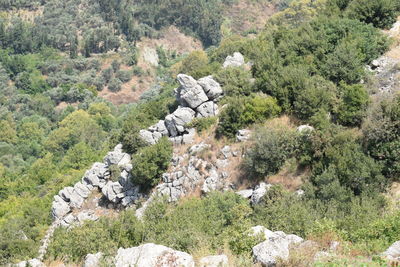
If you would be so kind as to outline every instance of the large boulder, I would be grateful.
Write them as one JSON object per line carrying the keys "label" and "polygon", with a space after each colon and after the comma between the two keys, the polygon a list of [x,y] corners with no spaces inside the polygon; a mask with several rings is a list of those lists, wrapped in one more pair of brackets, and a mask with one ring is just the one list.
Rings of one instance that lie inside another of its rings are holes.
{"label": "large boulder", "polygon": [[218,107],[219,106],[212,101],[209,101],[202,104],[196,109],[198,118],[204,118],[208,117],[217,116],[219,112]]}
{"label": "large boulder", "polygon": [[54,219],[58,219],[62,218],[66,215],[71,211],[71,208],[67,202],[63,200],[60,196],[56,195],[55,197],[54,195],[54,200],[52,204],[52,216]]}
{"label": "large boulder", "polygon": [[82,179],[82,183],[87,186],[87,185],[91,185],[95,187],[99,187],[102,188],[106,183],[106,178],[107,180],[110,174],[109,170],[106,164],[97,162],[95,163],[94,163],[90,170],[87,171]]}
{"label": "large boulder", "polygon": [[186,267],[194,267],[194,261],[191,255],[184,252],[176,251],[170,248],[161,245],[157,245],[152,243],[149,243],[136,247],[124,249],[122,248],[119,249],[115,258],[115,266],[118,267],[134,266],[137,267],[169,267],[173,266]]}
{"label": "large boulder", "polygon": [[123,189],[119,182],[116,182],[108,181],[106,185],[102,188],[102,192],[103,194],[110,202],[117,203],[119,200],[117,195],[121,193],[122,193]]}
{"label": "large boulder", "polygon": [[103,255],[101,252],[99,252],[95,254],[89,254],[85,257],[85,261],[83,265],[83,267],[95,267],[100,266],[100,261]]}
{"label": "large boulder", "polygon": [[232,55],[234,56],[227,56],[227,57],[224,63],[223,62],[223,66],[224,68],[231,67],[239,67],[244,65],[245,63],[245,62],[244,58],[242,54],[238,52],[236,52]]}
{"label": "large boulder", "polygon": [[205,92],[201,86],[190,76],[182,74],[178,74],[178,81],[181,85],[177,90],[177,98],[181,105],[183,106],[187,106],[193,109],[195,109],[199,106],[205,102],[209,100]]}
{"label": "large boulder", "polygon": [[212,76],[206,76],[208,77],[204,77],[198,80],[198,84],[202,87],[206,94],[209,99],[212,100],[218,99],[223,93],[223,91],[219,83],[214,80]]}
{"label": "large boulder", "polygon": [[257,234],[264,234],[267,240],[253,247],[252,251],[255,261],[260,263],[264,266],[271,267],[275,267],[278,260],[288,260],[291,246],[299,244],[304,241],[302,238],[295,235],[287,235],[283,232],[278,231],[276,232],[269,231],[268,229],[264,229],[261,227],[251,230],[260,232]]}
{"label": "large boulder", "polygon": [[148,144],[153,145],[157,143],[158,139],[156,140],[154,137],[156,136],[153,136],[153,132],[151,132],[147,130],[140,130],[139,133],[140,138]]}
{"label": "large boulder", "polygon": [[242,129],[243,130],[239,130],[236,136],[236,141],[239,142],[243,142],[248,141],[251,137],[251,132],[250,130]]}
{"label": "large boulder", "polygon": [[228,267],[228,257],[225,255],[216,255],[214,256],[209,256],[201,258],[199,262],[200,263],[200,267]]}
{"label": "large boulder", "polygon": [[383,256],[392,261],[400,261],[400,241],[397,241],[388,248],[382,255]]}
{"label": "large boulder", "polygon": [[169,115],[165,118],[165,124],[170,134],[170,136],[174,137],[185,132],[186,130],[185,126],[192,121],[195,117],[195,113],[192,109],[188,108],[178,108],[176,111]]}

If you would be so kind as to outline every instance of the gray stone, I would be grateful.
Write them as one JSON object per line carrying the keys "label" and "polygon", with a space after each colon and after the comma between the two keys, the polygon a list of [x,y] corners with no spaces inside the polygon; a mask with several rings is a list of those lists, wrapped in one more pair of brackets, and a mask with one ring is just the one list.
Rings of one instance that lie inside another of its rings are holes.
{"label": "gray stone", "polygon": [[233,157],[233,155],[232,150],[230,146],[225,146],[221,149],[220,153],[225,159],[229,159],[229,158]]}
{"label": "gray stone", "polygon": [[238,52],[236,52],[232,55],[234,56],[228,56],[223,64],[223,68],[232,67],[239,67],[244,65],[245,63],[244,58],[242,54]]}
{"label": "gray stone", "polygon": [[74,208],[80,209],[82,207],[84,200],[84,198],[83,197],[79,195],[77,191],[73,190],[73,192],[70,197],[70,205],[73,209]]}
{"label": "gray stone", "polygon": [[195,117],[195,113],[192,109],[188,108],[179,108],[174,112],[172,113],[175,126],[179,133],[183,133],[186,129],[185,126],[192,121]]}
{"label": "gray stone", "polygon": [[262,182],[257,186],[256,187],[251,198],[251,203],[254,205],[259,204],[263,197],[266,193],[272,186],[272,185]]}
{"label": "gray stone", "polygon": [[183,138],[182,136],[175,136],[177,137],[172,137],[168,139],[175,145],[180,145],[182,144]]}
{"label": "gray stone", "polygon": [[31,259],[31,260],[19,262],[18,264],[12,266],[21,267],[45,267],[45,265],[38,259]]}
{"label": "gray stone", "polygon": [[202,191],[203,193],[207,193],[218,190],[223,188],[223,183],[220,178],[216,169],[211,169],[210,172],[209,176],[206,178],[204,183],[202,187]]}
{"label": "gray stone", "polygon": [[110,181],[108,181],[106,185],[102,188],[102,192],[105,197],[111,202],[113,203],[117,203],[118,201],[117,194],[115,193],[113,188],[114,182]]}
{"label": "gray stone", "polygon": [[79,182],[75,184],[74,189],[81,197],[86,198],[88,197],[91,191],[89,190],[87,186],[86,186],[80,182]]}
{"label": "gray stone", "polygon": [[199,118],[203,118],[217,116],[219,112],[218,109],[218,105],[216,104],[212,101],[208,101],[200,105],[196,110],[198,112],[196,116]]}
{"label": "gray stone", "polygon": [[201,258],[199,262],[200,263],[200,267],[228,267],[228,257],[225,255],[215,255],[213,256],[209,256]]}
{"label": "gray stone", "polygon": [[74,223],[76,219],[76,218],[73,214],[69,214],[64,218],[63,222],[67,225],[70,225]]}
{"label": "gray stone", "polygon": [[209,100],[206,94],[201,86],[191,77],[187,75],[181,74],[178,75],[178,80],[181,85],[178,89],[177,92],[177,98],[181,105],[191,107],[189,108],[195,109],[199,106],[205,102]]}
{"label": "gray stone", "polygon": [[252,194],[253,194],[253,190],[251,189],[246,189],[248,190],[243,190],[236,192],[236,193],[244,198],[248,199],[251,198]]}
{"label": "gray stone", "polygon": [[214,80],[212,76],[206,76],[208,77],[204,77],[198,80],[198,84],[202,87],[205,92],[207,96],[210,100],[218,99],[223,93],[223,91],[219,83]]}
{"label": "gray stone", "polygon": [[239,130],[236,136],[237,143],[238,142],[243,142],[248,141],[251,137],[251,132],[250,130],[242,129],[244,130]]}
{"label": "gray stone", "polygon": [[300,133],[307,133],[311,132],[315,130],[314,127],[307,125],[302,125],[298,127],[297,130]]}
{"label": "gray stone", "polygon": [[152,145],[156,144],[156,141],[153,136],[153,133],[147,130],[140,130],[139,133],[140,138],[148,144]]}
{"label": "gray stone", "polygon": [[71,208],[68,203],[63,200],[60,196],[56,195],[55,197],[54,195],[54,200],[52,204],[52,215],[54,219],[62,218],[66,215],[71,211]]}
{"label": "gray stone", "polygon": [[108,153],[107,154],[104,158],[104,163],[109,166],[114,165],[118,165],[122,166],[123,165],[128,164],[131,162],[131,158],[129,154],[122,152],[122,150],[121,145],[119,145],[114,149],[115,150]]}
{"label": "gray stone", "polygon": [[73,194],[74,188],[72,187],[66,187],[61,190],[60,189],[59,195],[64,201],[69,202],[71,201],[71,198]]}
{"label": "gray stone", "polygon": [[95,213],[94,211],[90,210],[86,211],[83,211],[77,214],[76,219],[77,217],[78,222],[82,223],[86,221],[97,221],[99,218]]}
{"label": "gray stone", "polygon": [[176,251],[170,248],[160,245],[156,245],[152,243],[148,243],[137,247],[129,248],[125,249],[121,248],[119,249],[115,258],[115,266],[118,267],[134,266],[137,267],[168,267],[172,266],[187,267],[194,267],[194,261],[191,255],[184,252]]}
{"label": "gray stone", "polygon": [[191,155],[195,155],[205,150],[210,148],[211,147],[210,145],[203,142],[200,143],[195,145],[193,145],[193,146],[189,148],[189,154]]}
{"label": "gray stone", "polygon": [[398,242],[393,243],[386,251],[382,253],[382,255],[390,260],[395,261],[400,261],[400,241],[396,241]]}
{"label": "gray stone", "polygon": [[190,144],[194,142],[194,139],[196,132],[194,128],[192,128],[187,130],[187,134],[186,132],[182,137],[182,144]]}
{"label": "gray stone", "polygon": [[101,252],[99,252],[95,254],[89,254],[85,257],[85,261],[83,265],[83,267],[96,267],[100,266],[100,261],[103,255]]}
{"label": "gray stone", "polygon": [[105,180],[109,177],[110,174],[106,164],[97,162],[93,164],[92,168],[86,172],[82,180],[83,185],[84,184],[90,184],[93,186],[98,187],[102,187],[106,184]]}

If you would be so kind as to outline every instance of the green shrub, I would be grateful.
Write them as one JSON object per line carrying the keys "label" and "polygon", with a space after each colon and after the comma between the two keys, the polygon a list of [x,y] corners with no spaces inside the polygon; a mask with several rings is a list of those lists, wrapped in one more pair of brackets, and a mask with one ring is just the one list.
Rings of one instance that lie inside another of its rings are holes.
{"label": "green shrub", "polygon": [[112,78],[108,84],[108,89],[113,92],[117,92],[121,90],[122,84],[122,83],[119,79],[115,78]]}
{"label": "green shrub", "polygon": [[369,103],[369,97],[367,91],[363,85],[355,85],[351,86],[345,85],[341,86],[342,97],[342,101],[339,106],[337,117],[339,123],[343,125],[350,126],[359,126],[361,123],[363,118],[365,117],[367,108]]}
{"label": "green shrub", "polygon": [[261,127],[256,130],[254,134],[254,143],[247,153],[244,162],[244,166],[247,172],[254,179],[264,178],[267,175],[275,174],[294,153],[296,146],[296,132],[293,130],[285,126],[279,127]]}
{"label": "green shrub", "polygon": [[280,113],[281,109],[278,105],[276,100],[272,97],[260,94],[251,97],[241,98],[230,98],[228,101],[228,105],[221,113],[216,133],[218,137],[225,136],[229,138],[234,138],[238,130],[239,130],[251,124],[261,122],[270,118],[274,117]]}
{"label": "green shrub", "polygon": [[132,78],[132,76],[133,76],[131,71],[125,70],[120,70],[116,72],[115,77],[121,81],[123,83],[129,82]]}
{"label": "green shrub", "polygon": [[132,172],[133,182],[136,184],[142,185],[143,187],[148,189],[153,187],[159,183],[161,179],[162,174],[166,171],[170,163],[172,156],[172,145],[170,141],[166,138],[162,138],[158,143],[152,146],[145,147],[139,150],[133,157],[133,162],[132,160],[133,167]]}
{"label": "green shrub", "polygon": [[221,69],[214,77],[221,85],[224,91],[224,94],[228,96],[249,96],[255,90],[251,81],[252,77],[250,72],[245,70],[240,67],[231,67],[229,68]]}
{"label": "green shrub", "polygon": [[395,23],[398,13],[396,9],[396,2],[398,1],[392,0],[352,0],[348,7],[346,11],[346,15],[350,18],[354,18],[359,20],[368,24],[370,23],[379,28],[390,28],[393,23]]}
{"label": "green shrub", "polygon": [[194,119],[191,123],[187,125],[187,127],[196,129],[198,133],[202,133],[203,131],[207,130],[213,126],[217,121],[218,120],[214,117],[210,117],[208,118],[198,118]]}

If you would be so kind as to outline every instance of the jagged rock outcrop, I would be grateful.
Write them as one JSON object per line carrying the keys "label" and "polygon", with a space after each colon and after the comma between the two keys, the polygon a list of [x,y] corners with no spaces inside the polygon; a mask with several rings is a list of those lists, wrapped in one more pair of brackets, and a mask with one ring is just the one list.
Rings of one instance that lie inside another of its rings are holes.
{"label": "jagged rock outcrop", "polygon": [[241,131],[240,129],[236,135],[236,141],[239,142],[243,142],[248,141],[251,137],[251,133],[253,133],[249,130],[243,129]]}
{"label": "jagged rock outcrop", "polygon": [[368,69],[375,74],[375,79],[377,84],[377,88],[379,88],[379,93],[392,93],[400,89],[400,83],[399,79],[400,73],[400,68],[396,67],[399,62],[396,60],[387,56],[381,56],[381,57],[371,62],[370,66],[367,66]]}
{"label": "jagged rock outcrop", "polygon": [[223,66],[224,68],[233,67],[239,67],[244,65],[245,63],[245,62],[244,58],[242,54],[238,52],[236,52],[231,56],[227,56],[224,63],[223,62]]}
{"label": "jagged rock outcrop", "polygon": [[[130,172],[132,168],[130,155],[123,152],[122,145],[117,145],[114,150],[109,152],[104,158],[103,163],[97,162],[93,164],[91,168],[86,172],[81,181],[72,186],[63,188],[54,198],[52,206],[52,215],[55,220],[60,220],[62,226],[68,226],[76,222],[80,223],[86,220],[97,220],[97,216],[90,212],[83,212],[76,215],[70,214],[74,210],[79,210],[82,206],[85,200],[90,196],[91,192],[95,189],[101,190],[105,198],[112,203],[120,203],[124,206],[128,206],[138,200],[141,196],[139,193],[140,189],[138,186],[134,186],[131,182]],[[119,177],[118,181],[111,181],[110,166],[118,166],[121,171]]]}
{"label": "jagged rock outcrop", "polygon": [[382,256],[386,257],[388,260],[393,261],[400,261],[400,241],[397,241],[389,247],[386,251],[382,253]]}
{"label": "jagged rock outcrop", "polygon": [[119,249],[115,258],[115,266],[118,267],[134,266],[137,267],[168,267],[172,266],[189,267],[194,267],[194,261],[192,256],[184,252],[174,250],[170,248],[161,245],[157,245],[152,243],[148,243],[137,247],[129,248],[125,249],[121,248]]}
{"label": "jagged rock outcrop", "polygon": [[228,267],[228,257],[225,255],[216,255],[212,256],[209,256],[201,258],[199,262],[199,267]]}
{"label": "jagged rock outcrop", "polygon": [[219,83],[217,82],[210,76],[202,78],[197,81],[192,77],[184,74],[180,74],[176,77],[181,86],[175,90],[176,98],[180,106],[171,114],[167,115],[165,119],[160,121],[147,129],[144,129],[139,132],[140,137],[147,143],[152,145],[157,143],[162,137],[166,136],[176,145],[192,143],[196,131],[186,126],[196,118],[201,118],[210,117],[218,115],[219,111],[217,102],[222,97],[223,91]]}
{"label": "jagged rock outcrop", "polygon": [[260,263],[264,266],[270,267],[275,266],[279,259],[284,260],[288,260],[291,246],[300,244],[304,241],[300,236],[290,234],[288,235],[281,231],[273,232],[261,226],[257,226],[252,228],[254,235],[263,235],[265,238],[267,240],[255,246],[254,246],[252,250],[255,261]]}

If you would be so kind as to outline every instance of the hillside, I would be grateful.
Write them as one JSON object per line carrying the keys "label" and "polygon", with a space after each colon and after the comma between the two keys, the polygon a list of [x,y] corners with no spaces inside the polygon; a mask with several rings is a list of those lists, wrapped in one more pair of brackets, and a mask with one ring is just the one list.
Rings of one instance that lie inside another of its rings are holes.
{"label": "hillside", "polygon": [[0,0],[0,266],[132,266],[145,267],[202,266],[397,266],[400,262],[400,146],[400,3],[392,0],[275,0],[271,1],[245,0],[136,1],[128,0],[16,1]]}

